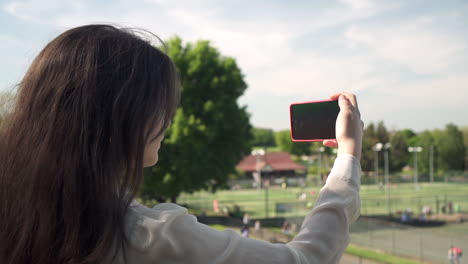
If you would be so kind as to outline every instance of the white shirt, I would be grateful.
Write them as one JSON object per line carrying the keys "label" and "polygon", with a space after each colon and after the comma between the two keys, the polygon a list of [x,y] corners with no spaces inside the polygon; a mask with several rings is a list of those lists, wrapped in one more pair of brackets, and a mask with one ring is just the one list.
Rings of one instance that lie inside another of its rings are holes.
{"label": "white shirt", "polygon": [[[210,263],[248,264],[277,263],[321,263],[338,263],[340,258],[349,242],[349,225],[358,218],[360,206],[359,190],[360,182],[360,164],[358,159],[350,155],[340,155],[336,160],[333,168],[325,184],[321,190],[319,197],[313,210],[306,216],[301,229],[297,236],[290,242],[286,244],[274,244],[241,236],[233,230],[218,231],[198,222],[195,216],[188,214],[186,209],[175,204],[163,203],[151,208],[134,203],[130,206],[126,221],[126,233],[129,238],[129,244],[126,249],[127,261],[131,264],[162,263],[172,264],[181,263],[201,264]],[[120,253],[115,263],[123,263]]]}

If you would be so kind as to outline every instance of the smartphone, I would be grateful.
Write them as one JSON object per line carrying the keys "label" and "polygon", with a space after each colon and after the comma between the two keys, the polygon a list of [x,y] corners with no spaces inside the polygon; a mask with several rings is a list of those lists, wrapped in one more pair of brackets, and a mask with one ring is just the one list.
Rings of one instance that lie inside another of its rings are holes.
{"label": "smartphone", "polygon": [[291,139],[295,142],[301,142],[322,141],[328,139],[335,139],[335,129],[337,117],[340,110],[338,103],[338,100],[320,100],[322,101],[317,101],[298,103],[294,103],[290,105],[290,113]]}

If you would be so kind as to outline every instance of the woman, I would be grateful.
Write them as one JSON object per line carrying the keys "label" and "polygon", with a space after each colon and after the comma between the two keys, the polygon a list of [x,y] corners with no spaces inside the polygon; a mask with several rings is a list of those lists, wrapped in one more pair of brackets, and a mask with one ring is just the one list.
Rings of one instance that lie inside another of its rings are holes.
{"label": "woman", "polygon": [[169,57],[130,31],[106,25],[88,25],[69,30],[50,42],[33,62],[19,86],[17,104],[0,132],[0,263],[12,264],[25,263],[336,263],[345,249],[348,239],[348,225],[359,216],[359,181],[362,126],[355,96],[346,93],[332,94],[331,99],[338,99],[341,110],[337,122],[337,140],[324,141],[325,146],[338,147],[338,157],[314,210],[306,217],[300,233],[287,245],[273,244],[242,237],[235,232],[228,231],[220,232],[198,223],[194,216],[187,214],[187,210],[174,204],[160,204],[150,209],[132,201],[142,179],[142,169],[157,164],[159,147],[179,100],[179,83],[175,67]]}

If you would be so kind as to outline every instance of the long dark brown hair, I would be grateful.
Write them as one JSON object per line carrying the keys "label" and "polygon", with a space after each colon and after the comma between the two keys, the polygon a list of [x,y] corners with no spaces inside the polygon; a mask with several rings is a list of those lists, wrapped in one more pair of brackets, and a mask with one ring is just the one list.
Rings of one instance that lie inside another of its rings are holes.
{"label": "long dark brown hair", "polygon": [[44,263],[101,263],[110,256],[114,256],[124,247],[127,240],[124,231],[124,217],[142,179],[144,149],[148,141],[154,140],[153,128],[158,128],[157,136],[161,135],[170,123],[179,99],[179,81],[176,69],[170,58],[142,37],[150,34],[106,25],[86,25],[66,31],[48,44],[35,59],[18,87],[18,93],[14,109],[2,126],[0,133],[0,264]]}

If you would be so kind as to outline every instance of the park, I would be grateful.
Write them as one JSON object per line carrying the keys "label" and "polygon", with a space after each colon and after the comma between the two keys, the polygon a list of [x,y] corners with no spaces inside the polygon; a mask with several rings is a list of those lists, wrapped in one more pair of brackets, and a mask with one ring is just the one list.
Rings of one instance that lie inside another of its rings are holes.
{"label": "park", "polygon": [[[150,207],[162,202],[175,202],[188,208],[191,213],[201,217],[222,217],[240,219],[247,213],[251,219],[273,224],[269,227],[277,230],[284,220],[294,224],[294,232],[298,231],[303,219],[313,207],[336,157],[336,152],[316,142],[291,142],[289,130],[274,131],[267,128],[256,128],[251,125],[245,108],[238,106],[236,100],[247,87],[234,58],[224,57],[207,41],[187,44],[177,37],[168,41],[169,53],[174,59],[184,77],[184,95],[197,94],[196,98],[185,96],[175,115],[172,126],[167,130],[157,166],[145,169],[144,181],[138,195],[138,201]],[[347,253],[367,256],[359,246],[370,249],[371,259],[387,259],[379,251],[390,254],[388,258],[399,256],[418,261],[444,261],[447,247],[453,244],[468,245],[468,182],[467,163],[468,127],[461,128],[450,122],[445,128],[416,132],[410,129],[390,130],[381,122],[368,124],[364,130],[361,166],[361,218],[350,228],[352,245],[356,248]],[[1,93],[0,108],[3,118],[13,106],[13,93]],[[276,165],[269,161],[274,156],[283,157],[282,169],[274,170]],[[213,76],[206,68],[217,69],[225,75]],[[250,168],[241,165],[243,159],[250,158]],[[192,79],[206,80],[206,83],[192,84]],[[214,92],[222,88],[224,92]]]}
{"label": "park", "polygon": [[[174,4],[169,1],[122,1],[106,8],[88,1],[71,6],[69,11],[46,0],[44,4],[33,1],[0,4],[6,23],[13,25],[0,31],[2,62],[0,66],[0,141],[12,149],[0,153],[5,161],[16,149],[35,149],[16,153],[19,158],[10,160],[16,167],[0,162],[4,171],[15,168],[22,177],[0,171],[0,181],[10,183],[0,195],[16,201],[6,188],[13,185],[11,193],[34,190],[25,204],[35,202],[34,195],[39,194],[57,204],[42,207],[52,212],[60,206],[66,208],[68,192],[84,200],[80,206],[96,215],[104,211],[112,216],[96,224],[83,216],[90,229],[121,221],[112,210],[123,212],[131,206],[92,211],[90,204],[100,204],[101,192],[108,187],[102,179],[109,171],[128,170],[131,166],[101,162],[118,156],[127,161],[145,156],[146,146],[129,145],[129,139],[142,123],[135,118],[115,118],[115,113],[138,116],[139,106],[119,112],[119,106],[142,88],[125,85],[126,93],[99,90],[101,81],[112,76],[121,80],[108,86],[116,89],[127,82],[125,74],[110,70],[98,76],[97,72],[114,58],[127,52],[109,52],[110,59],[88,60],[96,63],[96,79],[89,94],[81,93],[86,80],[72,73],[75,82],[62,78],[66,84],[50,90],[50,95],[63,88],[65,92],[56,97],[32,92],[29,105],[21,105],[21,90],[29,78],[27,67],[50,37],[80,23],[96,23],[96,18],[131,26],[124,29],[142,38],[151,50],[160,52],[174,68],[170,94],[173,111],[161,110],[165,117],[151,117],[167,125],[161,132],[156,164],[145,166],[133,180],[107,177],[119,187],[132,186],[131,199],[150,209],[169,204],[182,206],[201,223],[226,233],[233,231],[254,239],[283,244],[291,242],[301,229],[304,220],[317,203],[338,156],[337,148],[326,147],[322,142],[296,142],[292,140],[290,105],[299,102],[324,100],[341,91],[356,94],[359,105],[359,117],[363,122],[359,177],[360,217],[349,227],[350,243],[339,264],[420,264],[457,263],[451,256],[452,246],[468,252],[468,121],[466,84],[468,80],[466,27],[468,6],[464,3],[425,1],[393,4],[375,1],[341,0],[324,3],[239,3],[186,2]],[[10,211],[19,212],[30,228],[42,222],[44,237],[59,237],[68,230],[48,230],[48,221],[56,221],[58,228],[81,219],[37,212],[33,214],[5,206],[0,217],[7,218]],[[6,130],[11,138],[17,137],[14,123],[21,108],[35,107],[28,122],[21,122],[21,137],[27,138],[37,129],[54,142],[56,133],[68,141],[45,146],[41,140],[25,141],[18,135],[14,145],[2,139]],[[63,164],[72,164],[69,174],[79,171],[86,175],[73,191],[59,189],[68,181],[66,170],[59,170]],[[51,185],[37,178],[32,186],[22,180],[31,173],[27,168],[35,165],[41,173],[60,176]],[[62,120],[65,131],[70,117],[83,121],[65,133],[44,126]],[[93,252],[79,235],[75,240],[84,254]],[[161,102],[140,97],[150,110],[157,108]],[[83,236],[97,245],[101,237]],[[130,71],[135,80],[141,80],[140,71]],[[149,76],[154,77],[159,68],[151,67]],[[114,201],[112,192],[101,201]],[[92,101],[94,94],[104,95],[100,100]],[[70,144],[79,140],[97,144]],[[54,248],[62,248],[62,243],[55,240]],[[146,135],[137,141],[147,143]],[[121,135],[121,141],[108,135]],[[41,150],[50,155],[35,155]],[[38,81],[37,88],[47,89]],[[119,189],[118,197],[127,190]],[[78,209],[73,214],[82,217]],[[96,189],[94,183],[104,184]],[[105,54],[101,51],[89,54]]]}

